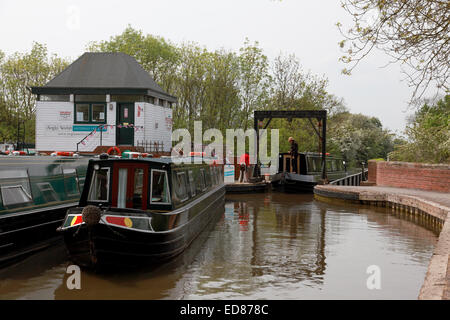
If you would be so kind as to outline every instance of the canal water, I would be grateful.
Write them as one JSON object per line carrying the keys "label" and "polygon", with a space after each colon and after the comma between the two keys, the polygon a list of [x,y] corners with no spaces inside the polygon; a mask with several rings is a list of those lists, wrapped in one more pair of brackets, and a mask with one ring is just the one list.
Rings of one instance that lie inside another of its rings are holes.
{"label": "canal water", "polygon": [[0,299],[416,299],[424,279],[430,258],[438,236],[438,231],[428,226],[414,223],[403,217],[391,213],[389,209],[360,206],[326,204],[315,201],[312,195],[291,195],[279,193],[227,196],[224,205],[216,209],[216,218],[182,255],[165,265],[139,270],[100,274],[81,270],[81,290],[68,290],[67,285],[69,274],[65,273],[70,264],[63,245],[58,245],[35,255],[16,265],[0,272]]}

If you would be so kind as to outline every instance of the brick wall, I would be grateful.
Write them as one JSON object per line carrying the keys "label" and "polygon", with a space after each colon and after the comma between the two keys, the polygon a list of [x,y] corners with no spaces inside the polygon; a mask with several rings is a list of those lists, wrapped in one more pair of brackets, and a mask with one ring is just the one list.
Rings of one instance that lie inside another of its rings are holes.
{"label": "brick wall", "polygon": [[395,162],[373,161],[369,161],[369,182],[374,182],[379,186],[387,186],[426,190],[444,192],[450,192],[450,165],[440,164],[425,164],[417,163]]}

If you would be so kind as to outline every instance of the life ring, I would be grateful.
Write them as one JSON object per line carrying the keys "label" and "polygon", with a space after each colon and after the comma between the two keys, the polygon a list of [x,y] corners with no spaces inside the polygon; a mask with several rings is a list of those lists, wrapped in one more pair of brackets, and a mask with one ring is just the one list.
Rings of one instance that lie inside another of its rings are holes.
{"label": "life ring", "polygon": [[51,156],[57,156],[70,157],[74,156],[74,152],[66,152],[60,151],[56,151],[52,153],[51,152]]}
{"label": "life ring", "polygon": [[115,147],[110,147],[107,151],[107,152],[110,156],[113,150],[116,151],[116,152],[120,157],[122,153],[120,150],[117,146],[113,146]]}
{"label": "life ring", "polygon": [[12,155],[16,156],[20,156],[27,155],[27,153],[23,151],[14,151],[13,150]]}

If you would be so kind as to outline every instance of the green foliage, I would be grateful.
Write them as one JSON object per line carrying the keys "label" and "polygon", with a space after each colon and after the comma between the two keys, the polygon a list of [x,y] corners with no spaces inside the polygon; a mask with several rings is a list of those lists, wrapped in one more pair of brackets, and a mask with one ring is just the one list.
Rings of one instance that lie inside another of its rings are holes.
{"label": "green foliage", "polygon": [[382,128],[381,122],[377,118],[367,116],[360,114],[351,114],[347,112],[336,115],[330,119],[329,140],[329,150],[335,153],[341,154],[346,161],[350,162],[356,160],[362,160],[366,162],[370,159],[379,158],[387,158],[388,153],[394,149],[394,137],[389,131]]}
{"label": "green foliage", "polygon": [[2,53],[0,53],[0,141],[10,140],[14,142],[17,138],[17,129],[19,122],[21,130],[25,130],[28,142],[34,142],[35,95],[31,94],[30,87],[35,86],[42,86],[67,67],[68,61],[57,57],[56,55],[49,55],[45,45],[37,43],[33,43],[32,49],[26,53],[16,53],[7,57]]}
{"label": "green foliage", "polygon": [[354,23],[344,31],[341,22],[336,24],[345,38],[337,44],[346,52],[339,60],[351,66],[341,72],[348,74],[375,48],[385,52],[390,58],[391,62],[398,62],[402,64],[409,85],[414,88],[411,98],[411,102],[422,97],[429,85],[435,83],[438,90],[448,92],[449,38],[449,19],[450,7],[448,1],[432,0],[341,0],[342,7],[351,17]]}
{"label": "green foliage", "polygon": [[390,154],[390,159],[400,161],[438,163],[450,163],[450,95],[448,95],[433,105],[424,104],[415,114],[410,123],[406,128],[405,133],[408,138],[408,142],[402,144],[397,147],[395,151]]}
{"label": "green foliage", "polygon": [[98,52],[122,52],[132,56],[142,65],[145,70],[149,72],[158,84],[165,90],[171,92],[174,88],[174,74],[180,61],[180,54],[175,46],[161,37],[155,37],[151,35],[144,35],[142,31],[134,29],[129,25],[122,34],[110,38],[110,41],[91,42],[87,47],[87,51]]}

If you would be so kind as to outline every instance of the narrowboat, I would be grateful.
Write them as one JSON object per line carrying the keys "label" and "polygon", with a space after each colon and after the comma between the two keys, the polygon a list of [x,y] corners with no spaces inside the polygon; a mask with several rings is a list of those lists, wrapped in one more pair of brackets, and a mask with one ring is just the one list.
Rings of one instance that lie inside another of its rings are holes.
{"label": "narrowboat", "polygon": [[[292,171],[292,156],[288,153],[279,153],[278,170],[276,174],[272,175],[270,179],[273,189],[289,193],[312,193],[315,186],[319,183],[322,178],[322,157],[320,153],[307,152],[298,154],[297,161],[298,174]],[[334,180],[342,178],[347,175],[343,160],[339,158],[327,155],[326,158],[326,163],[327,177],[330,182]]]}
{"label": "narrowboat", "polygon": [[63,221],[68,208],[77,206],[83,188],[88,162],[88,158],[25,156],[0,156],[0,267],[5,266],[33,252],[47,247],[59,239],[61,242],[61,237],[55,230]]}
{"label": "narrowboat", "polygon": [[219,206],[223,206],[225,190],[223,179],[223,166],[212,164],[180,163],[171,158],[113,159],[104,154],[98,159],[94,159],[89,162],[86,178],[86,185],[80,199],[79,206],[68,210],[64,223],[59,229],[63,236],[71,260],[81,266],[98,270],[106,268],[138,266],[145,264],[157,264],[168,260],[182,253],[185,249],[213,218]]}

